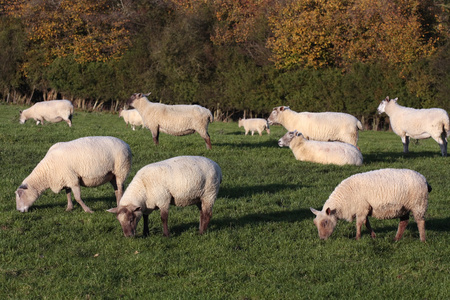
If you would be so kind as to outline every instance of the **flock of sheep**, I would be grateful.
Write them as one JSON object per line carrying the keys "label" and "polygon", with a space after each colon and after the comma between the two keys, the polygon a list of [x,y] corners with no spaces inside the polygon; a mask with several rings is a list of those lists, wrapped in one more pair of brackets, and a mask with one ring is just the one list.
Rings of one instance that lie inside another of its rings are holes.
{"label": "flock of sheep", "polygon": [[[144,235],[149,235],[148,216],[153,210],[160,210],[164,236],[169,236],[168,213],[170,205],[182,206],[197,205],[200,211],[200,235],[206,230],[212,214],[212,208],[217,197],[222,179],[222,172],[218,164],[207,158],[199,156],[180,156],[147,165],[140,169],[125,191],[124,183],[131,169],[132,154],[129,145],[117,138],[105,136],[92,136],[54,144],[26,179],[22,183],[16,191],[16,209],[25,213],[44,191],[50,188],[55,194],[64,188],[67,195],[67,210],[74,208],[70,193],[86,212],[92,212],[81,199],[81,186],[94,187],[110,182],[115,192],[117,207],[107,210],[116,215],[125,236],[134,236],[139,219],[144,217]],[[364,223],[374,239],[375,234],[369,223],[369,216],[381,219],[401,218],[395,240],[401,239],[412,212],[419,230],[421,241],[425,241],[425,214],[431,189],[424,176],[414,170],[389,168],[356,174],[342,181],[331,194],[320,211],[310,208],[316,216],[314,221],[321,239],[326,239],[332,234],[339,218],[352,222],[356,217],[357,239],[361,237],[361,228]],[[361,122],[349,114],[332,112],[316,113],[303,112],[298,113],[283,105],[273,109],[268,119],[240,119],[238,126],[243,126],[246,134],[257,131],[260,136],[265,129],[270,135],[270,125],[280,124],[289,131],[278,141],[280,147],[289,146],[297,160],[326,164],[362,166],[363,158],[357,145],[358,130],[362,130]],[[147,98],[148,94],[135,93],[126,103],[134,109],[120,111],[120,117],[135,130],[135,126],[144,126],[150,130],[155,144],[159,143],[159,132],[179,136],[198,132],[205,141],[207,149],[211,149],[211,142],[207,127],[214,118],[209,110],[198,105],[168,105],[150,102]],[[402,138],[404,152],[408,152],[409,138],[420,139],[432,137],[440,146],[442,156],[447,156],[447,139],[450,129],[448,113],[441,109],[416,109],[400,106],[395,99],[385,98],[378,107],[378,112],[388,114],[394,132]],[[66,121],[70,127],[74,108],[69,100],[52,100],[38,103],[20,113],[20,124],[31,118],[38,123]]]}

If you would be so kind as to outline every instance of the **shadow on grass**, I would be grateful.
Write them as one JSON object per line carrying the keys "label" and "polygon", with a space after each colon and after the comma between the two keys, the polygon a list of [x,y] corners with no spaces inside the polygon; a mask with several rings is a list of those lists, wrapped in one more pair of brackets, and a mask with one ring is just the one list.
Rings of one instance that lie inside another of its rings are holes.
{"label": "shadow on grass", "polygon": [[243,142],[229,143],[217,142],[213,142],[213,145],[225,147],[242,148],[254,148],[258,149],[263,147],[270,148],[280,148],[277,143],[277,140],[263,141],[259,142],[256,140],[252,142]]}
{"label": "shadow on grass", "polygon": [[440,157],[441,155],[439,151],[434,152],[430,151],[414,152],[404,153],[401,151],[397,152],[389,152],[367,153],[369,154],[363,152],[364,163],[374,163],[385,162],[387,163],[396,162],[400,159],[407,159],[422,158],[426,157],[427,158]]}
{"label": "shadow on grass", "polygon": [[259,194],[275,194],[281,191],[290,190],[296,190],[300,188],[304,188],[307,187],[303,185],[289,184],[266,184],[264,185],[255,185],[243,187],[241,186],[231,187],[233,188],[227,187],[221,187],[219,191],[219,197],[224,197],[230,199],[237,199],[243,197],[253,196]]}

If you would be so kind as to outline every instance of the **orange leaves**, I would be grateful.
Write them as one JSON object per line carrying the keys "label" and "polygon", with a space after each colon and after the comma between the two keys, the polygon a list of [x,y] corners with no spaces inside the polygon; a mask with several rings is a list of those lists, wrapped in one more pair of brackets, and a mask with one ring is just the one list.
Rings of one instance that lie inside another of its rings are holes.
{"label": "orange leaves", "polygon": [[95,61],[104,61],[120,58],[130,44],[130,37],[127,30],[128,19],[122,15],[118,8],[111,8],[111,0],[83,0],[35,1],[11,0],[10,10],[12,15],[22,19],[28,30],[29,39],[35,47],[46,51],[46,61],[50,62],[56,57],[63,57],[69,55],[73,55],[76,61],[80,63]]}

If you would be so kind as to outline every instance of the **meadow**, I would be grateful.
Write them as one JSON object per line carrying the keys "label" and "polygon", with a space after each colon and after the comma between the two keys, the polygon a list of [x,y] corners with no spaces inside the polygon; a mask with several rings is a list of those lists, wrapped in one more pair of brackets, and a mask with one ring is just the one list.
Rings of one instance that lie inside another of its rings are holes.
{"label": "meadow", "polygon": [[[18,116],[19,106],[0,104],[0,299],[294,299],[352,298],[359,299],[448,299],[450,295],[450,158],[441,158],[439,147],[432,139],[410,144],[410,154],[403,154],[400,138],[391,132],[361,131],[359,145],[365,159],[362,167],[323,165],[296,161],[290,149],[278,147],[277,141],[286,131],[280,126],[271,126],[271,135],[246,136],[236,122],[225,123],[215,122],[209,126],[213,150],[206,150],[204,140],[197,134],[179,137],[161,134],[159,147],[153,144],[150,132],[145,129],[131,130],[117,114],[75,111],[72,129],[65,122],[36,126],[32,120],[20,126]],[[164,237],[158,210],[150,215],[150,236],[142,237],[142,220],[136,238],[125,238],[115,216],[105,211],[116,205],[112,187],[108,184],[95,188],[82,188],[82,199],[95,213],[85,213],[75,201],[73,211],[67,213],[65,193],[44,192],[27,213],[16,212],[14,191],[44,156],[51,144],[90,135],[108,135],[118,137],[129,144],[133,153],[133,167],[126,184],[143,165],[180,155],[202,155],[215,161],[222,167],[223,181],[208,230],[202,235],[198,234],[199,213],[197,207],[170,208],[169,217],[170,238]],[[353,174],[388,167],[413,169],[424,175],[432,187],[426,219],[427,242],[421,244],[416,224],[412,217],[402,240],[393,242],[399,220],[370,220],[378,237],[371,239],[365,227],[360,241],[355,240],[355,222],[339,221],[335,231],[327,241],[319,240],[310,207],[320,209],[337,184]]]}

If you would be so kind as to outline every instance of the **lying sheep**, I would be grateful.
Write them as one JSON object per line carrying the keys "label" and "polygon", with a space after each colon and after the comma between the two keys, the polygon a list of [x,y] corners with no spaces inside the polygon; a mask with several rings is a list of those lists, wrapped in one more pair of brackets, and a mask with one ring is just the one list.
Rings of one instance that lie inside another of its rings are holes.
{"label": "lying sheep", "polygon": [[59,122],[63,120],[71,127],[72,125],[73,107],[72,103],[68,100],[53,100],[49,101],[38,102],[26,110],[20,111],[20,124],[24,124],[27,120],[33,118],[36,122],[36,126],[40,123],[44,124],[44,120],[53,123]]}
{"label": "lying sheep", "polygon": [[124,120],[127,126],[130,124],[132,128],[133,132],[134,131],[136,126],[143,126],[143,123],[142,118],[139,113],[136,109],[131,109],[129,110],[121,110],[119,113],[119,117],[122,117]]}
{"label": "lying sheep", "polygon": [[198,132],[205,141],[206,143],[207,149],[211,149],[211,144],[210,137],[207,131],[209,123],[213,121],[213,116],[209,110],[198,105],[167,105],[159,103],[152,103],[147,98],[148,94],[144,95],[140,93],[134,93],[128,101],[128,105],[135,107],[142,117],[145,126],[151,131],[154,143],[159,145],[159,131],[176,136],[181,136]]}
{"label": "lying sheep", "polygon": [[368,216],[372,216],[378,219],[386,219],[401,218],[395,238],[396,242],[401,239],[409,220],[409,215],[411,211],[418,226],[421,241],[425,242],[425,222],[424,217],[427,209],[428,195],[431,189],[424,176],[415,171],[407,169],[383,169],[354,175],[344,180],[337,186],[323,206],[322,212],[311,208],[316,217],[313,221],[318,229],[320,239],[327,239],[333,232],[339,218],[352,222],[356,216],[356,240],[360,239],[362,224],[365,224],[370,232],[372,239],[376,236],[369,222]]}
{"label": "lying sheep", "polygon": [[447,156],[447,137],[450,127],[449,117],[446,111],[440,108],[420,109],[415,109],[402,106],[397,103],[398,98],[390,100],[387,96],[380,104],[377,109],[378,113],[380,114],[384,112],[389,116],[391,126],[394,133],[400,136],[403,144],[404,153],[408,153],[409,138],[418,139],[424,139],[432,137],[440,146],[442,156]]}
{"label": "lying sheep", "polygon": [[292,131],[286,133],[278,142],[279,147],[289,147],[293,152],[296,159],[302,161],[307,161],[324,164],[346,165],[347,164],[359,166],[363,164],[363,158],[361,152],[354,146],[350,144],[339,142],[327,142],[308,140],[304,138],[302,134],[296,131]]}
{"label": "lying sheep", "polygon": [[201,234],[206,230],[212,214],[212,209],[217,196],[222,178],[221,169],[215,162],[207,158],[198,156],[181,156],[148,165],[139,170],[125,192],[118,206],[107,211],[115,213],[121,225],[125,236],[134,236],[139,219],[144,215],[144,235],[149,235],[148,216],[153,210],[159,209],[163,226],[164,235],[169,237],[168,221],[169,205],[182,206],[182,207],[196,204],[201,211],[199,233]]}
{"label": "lying sheep", "polygon": [[238,124],[239,128],[243,126],[245,131],[245,135],[247,135],[249,131],[251,131],[253,137],[255,131],[257,131],[261,137],[263,132],[265,129],[269,135],[270,133],[270,128],[268,123],[267,120],[260,118],[243,119],[239,118]]}
{"label": "lying sheep", "polygon": [[316,113],[304,112],[298,113],[285,106],[278,107],[275,107],[268,119],[269,125],[280,124],[289,131],[299,130],[307,140],[308,139],[323,141],[339,141],[351,144],[357,147],[358,135],[358,131],[363,129],[361,122],[353,116],[345,113],[328,112]]}
{"label": "lying sheep", "polygon": [[109,181],[114,187],[117,204],[123,195],[123,185],[127,177],[131,167],[131,161],[132,157],[130,147],[123,141],[114,137],[98,136],[96,137],[85,137],[67,142],[56,143],[50,148],[45,156],[38,164],[27,178],[26,177],[22,183],[16,191],[16,209],[22,212],[27,212],[30,206],[35,202],[42,192],[49,188],[55,193],[59,193],[60,190],[64,188],[67,195],[67,211],[72,210],[73,206],[71,196],[71,191],[73,192],[75,200],[81,205],[85,212],[93,213],[90,208],[85,205],[81,198],[81,191],[80,186],[93,187],[99,186]]}

